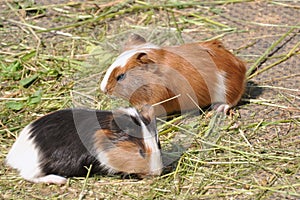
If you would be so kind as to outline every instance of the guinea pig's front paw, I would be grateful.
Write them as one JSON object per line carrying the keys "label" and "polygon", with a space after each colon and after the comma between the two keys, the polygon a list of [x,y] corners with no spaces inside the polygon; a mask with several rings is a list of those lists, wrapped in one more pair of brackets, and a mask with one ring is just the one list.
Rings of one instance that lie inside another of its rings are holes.
{"label": "guinea pig's front paw", "polygon": [[217,111],[218,112],[224,112],[222,113],[227,114],[230,108],[231,107],[227,104],[223,103],[217,103],[213,105],[213,109]]}
{"label": "guinea pig's front paw", "polygon": [[62,185],[66,183],[67,179],[63,177],[56,175],[55,175],[52,174],[48,175],[41,177],[36,178],[32,180],[33,182],[38,183],[46,183],[55,184]]}

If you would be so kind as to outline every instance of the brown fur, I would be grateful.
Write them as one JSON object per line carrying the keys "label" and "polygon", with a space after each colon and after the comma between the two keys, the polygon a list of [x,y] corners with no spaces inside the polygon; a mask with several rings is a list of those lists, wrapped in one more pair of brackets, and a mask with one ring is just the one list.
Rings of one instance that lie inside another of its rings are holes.
{"label": "brown fur", "polygon": [[[131,104],[139,108],[146,104],[154,104],[179,94],[182,95],[178,98],[164,103],[155,110],[156,114],[170,113],[189,110],[196,108],[191,98],[201,107],[207,106],[213,103],[222,103],[227,104],[231,107],[237,104],[241,97],[244,91],[245,75],[246,69],[244,63],[223,47],[220,41],[214,40],[212,41],[186,44],[179,46],[149,49],[143,53],[138,53],[131,57],[123,68],[115,68],[108,81],[107,88],[107,93],[122,97],[129,100]],[[224,94],[225,100],[220,102],[216,97],[220,90],[218,83],[218,76],[225,74],[224,85],[220,87],[225,89]],[[126,73],[126,78],[119,83],[115,78],[122,73]],[[130,49],[130,42],[126,44],[129,45],[126,49]],[[141,39],[137,42],[141,44]]]}
{"label": "brown fur", "polygon": [[149,155],[149,150],[144,148],[144,145],[138,145],[134,142],[125,140],[126,141],[120,141],[112,134],[111,130],[104,130],[106,129],[97,131],[95,136],[96,140],[96,145],[99,152],[105,152],[108,161],[107,166],[113,166],[114,171],[121,171],[127,173],[134,173],[144,175],[149,173],[150,160],[149,156],[144,159],[139,154],[139,148],[143,148],[143,151],[147,152],[147,155]]}
{"label": "brown fur", "polygon": [[[146,149],[145,154],[146,155],[145,159],[140,156],[138,152],[140,150],[136,148],[138,147],[132,143],[128,142],[121,142],[116,145],[117,147],[113,151],[109,151],[107,154],[109,159],[108,163],[121,171],[122,170],[128,173],[133,173],[141,175],[144,175],[149,174],[150,158],[148,155],[152,152],[148,150],[150,149]],[[125,156],[124,157],[124,152],[126,152]]]}
{"label": "brown fur", "polygon": [[245,63],[236,57],[230,52],[224,48],[223,44],[220,41],[216,40],[212,40],[214,41],[204,42],[199,44],[201,45],[208,48],[209,49],[213,49],[213,52],[211,56],[215,63],[218,67],[221,70],[225,71],[227,74],[226,84],[227,88],[226,99],[227,97],[227,103],[232,106],[236,105],[244,92],[245,86],[246,70]]}

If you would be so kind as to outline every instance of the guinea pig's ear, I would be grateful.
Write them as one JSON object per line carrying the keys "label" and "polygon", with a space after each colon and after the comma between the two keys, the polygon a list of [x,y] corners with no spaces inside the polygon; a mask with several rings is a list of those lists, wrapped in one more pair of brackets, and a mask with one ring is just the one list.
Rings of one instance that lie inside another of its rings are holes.
{"label": "guinea pig's ear", "polygon": [[141,52],[136,54],[136,59],[138,63],[145,64],[154,63],[154,61],[149,58],[146,52]]}
{"label": "guinea pig's ear", "polygon": [[141,109],[140,113],[142,117],[144,123],[147,125],[155,118],[155,114],[154,109],[152,105],[147,104],[145,105],[141,108]]}
{"label": "guinea pig's ear", "polygon": [[134,46],[140,45],[146,43],[146,40],[141,36],[137,34],[131,34],[129,37],[129,38],[125,44],[123,49],[125,50],[129,50],[130,49]]}

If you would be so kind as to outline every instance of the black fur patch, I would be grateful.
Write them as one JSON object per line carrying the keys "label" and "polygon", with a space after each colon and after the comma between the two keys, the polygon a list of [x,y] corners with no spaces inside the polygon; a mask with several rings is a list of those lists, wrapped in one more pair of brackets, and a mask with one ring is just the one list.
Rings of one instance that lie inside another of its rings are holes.
{"label": "black fur patch", "polygon": [[[90,110],[76,109],[67,109],[65,110],[61,110],[42,117],[31,124],[31,135],[40,152],[40,167],[45,174],[55,174],[63,176],[85,176],[87,173],[87,168],[92,164],[92,173],[106,173],[106,171],[101,167],[99,161],[92,155],[95,155],[93,137],[94,133],[102,127],[100,126],[105,126],[105,128],[109,128],[110,124],[104,123],[99,123],[98,118],[98,112]],[[111,116],[111,112],[100,111],[101,118],[104,121]]]}
{"label": "black fur patch", "polygon": [[[64,110],[56,111],[40,118],[31,124],[30,138],[33,138],[35,144],[39,151],[40,167],[42,171],[45,175],[50,174],[54,174],[67,177],[76,176],[85,176],[90,165],[92,165],[91,174],[106,174],[107,171],[96,158],[97,154],[97,146],[95,146],[95,134],[97,131],[105,129],[110,131],[109,135],[102,145],[105,151],[115,147],[113,144],[123,141],[133,142],[145,153],[145,148],[141,124],[142,123],[141,119],[119,112],[113,113],[109,111],[103,111],[80,109],[66,109]],[[152,126],[152,131],[156,132],[155,120]]]}

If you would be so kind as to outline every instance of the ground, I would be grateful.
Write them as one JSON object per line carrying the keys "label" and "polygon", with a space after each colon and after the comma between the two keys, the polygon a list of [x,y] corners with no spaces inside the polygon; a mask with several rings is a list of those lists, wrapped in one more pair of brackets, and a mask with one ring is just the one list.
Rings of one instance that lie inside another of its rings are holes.
{"label": "ground", "polygon": [[[0,1],[0,149],[1,174],[0,199],[173,199],[300,199],[300,193],[300,58],[299,49],[300,43],[300,2],[296,0],[258,1],[244,0],[194,1],[132,1],[120,0],[112,1],[24,0]],[[4,161],[7,153],[21,129],[31,121],[49,112],[72,106],[83,106],[101,109],[112,109],[126,103],[105,96],[100,92],[99,83],[106,69],[121,49],[130,32],[137,32],[158,45],[178,44],[184,42],[209,40],[215,38],[220,39],[229,50],[246,62],[248,71],[247,89],[240,104],[234,108],[232,116],[224,116],[208,111],[199,116],[180,116],[168,121],[159,118],[158,129],[164,150],[171,144],[187,141],[186,148],[176,162],[170,164],[162,176],[140,180],[118,176],[95,176],[88,178],[70,178],[67,184],[62,186],[30,183],[20,178],[17,172],[5,166]]]}

